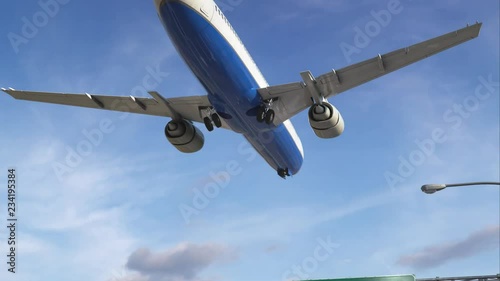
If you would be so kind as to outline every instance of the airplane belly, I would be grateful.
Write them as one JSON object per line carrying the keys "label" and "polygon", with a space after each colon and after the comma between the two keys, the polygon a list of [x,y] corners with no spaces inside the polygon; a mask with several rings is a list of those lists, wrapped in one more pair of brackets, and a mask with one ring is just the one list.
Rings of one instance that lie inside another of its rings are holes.
{"label": "airplane belly", "polygon": [[214,108],[233,130],[243,134],[253,146],[274,169],[288,168],[293,175],[299,170],[303,160],[302,156],[295,142],[283,124],[277,126],[256,122],[256,108],[260,105],[261,99],[256,89],[260,88],[258,84],[242,60],[229,43],[211,23],[201,14],[178,2],[169,2],[160,7],[160,15],[167,31],[177,50],[208,93],[208,97]]}

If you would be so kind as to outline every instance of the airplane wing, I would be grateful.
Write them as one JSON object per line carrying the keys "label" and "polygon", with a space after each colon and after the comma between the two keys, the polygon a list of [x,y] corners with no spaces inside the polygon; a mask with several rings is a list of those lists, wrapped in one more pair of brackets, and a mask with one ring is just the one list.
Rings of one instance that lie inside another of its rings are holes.
{"label": "airplane wing", "polygon": [[264,100],[273,100],[273,105],[276,109],[275,123],[285,121],[313,104],[313,98],[318,94],[326,98],[336,95],[421,60],[472,39],[478,37],[482,23],[475,24],[411,46],[394,51],[350,66],[321,75],[315,78],[310,72],[303,72],[301,75],[304,81],[258,89],[259,93]]}
{"label": "airplane wing", "polygon": [[[176,119],[183,119],[203,123],[204,112],[212,106],[207,96],[196,96],[173,98],[166,99],[156,92],[148,92],[153,98],[132,97],[134,96],[125,97],[84,94],[51,93],[43,92],[19,91],[11,88],[7,89],[2,88],[2,90],[16,99],[73,106],[83,107],[133,113],[169,117]],[[230,129],[230,127],[222,120],[223,128]]]}

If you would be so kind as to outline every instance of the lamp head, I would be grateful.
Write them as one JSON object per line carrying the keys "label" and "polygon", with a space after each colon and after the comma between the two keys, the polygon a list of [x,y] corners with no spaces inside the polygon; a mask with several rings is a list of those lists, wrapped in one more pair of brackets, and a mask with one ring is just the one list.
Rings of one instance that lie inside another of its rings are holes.
{"label": "lamp head", "polygon": [[446,188],[446,185],[444,184],[426,184],[428,185],[423,185],[421,188],[422,191],[428,194],[432,194],[438,191],[442,190]]}

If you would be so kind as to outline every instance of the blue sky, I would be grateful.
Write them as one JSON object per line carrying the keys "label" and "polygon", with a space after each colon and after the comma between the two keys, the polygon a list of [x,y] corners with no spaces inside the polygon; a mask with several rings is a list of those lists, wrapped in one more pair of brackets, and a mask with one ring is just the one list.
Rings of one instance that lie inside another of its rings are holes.
{"label": "blue sky", "polygon": [[[264,281],[402,274],[414,274],[418,277],[489,274],[499,273],[499,189],[495,187],[455,188],[430,196],[419,191],[421,184],[499,179],[499,2],[494,0],[400,1],[400,10],[354,54],[346,56],[341,49],[342,43],[354,45],[357,28],[364,30],[374,19],[373,13],[388,9],[389,1],[341,1],[307,0],[297,1],[222,1],[227,16],[271,85],[298,81],[302,70],[310,70],[316,75],[461,28],[480,19],[484,24],[479,38],[330,99],[343,115],[347,129],[338,139],[322,140],[315,137],[304,112],[292,119],[306,149],[303,169],[295,177],[282,181],[261,157],[255,157],[241,136],[222,129],[209,133],[201,126],[207,140],[203,150],[190,156],[179,153],[167,142],[162,131],[169,119],[16,101],[6,94],[0,94],[0,175],[4,179],[8,166],[18,170],[18,274],[8,274],[4,260],[0,269],[0,280],[158,280],[181,281],[219,280]],[[8,34],[22,34],[23,16],[31,21],[42,9],[38,2],[3,1],[0,23],[0,86],[21,89],[75,93],[86,92],[114,95],[130,95],[152,68],[167,73],[155,89],[167,97],[205,94],[202,88],[177,54],[158,19],[152,1],[60,1],[59,9],[23,43],[13,46]],[[99,131],[101,122],[110,122],[112,130],[90,147],[90,151],[61,175],[53,169],[87,140],[84,132]],[[198,195],[217,185],[217,194],[205,200]],[[188,216],[179,211],[189,205],[197,211]],[[6,227],[0,227],[1,241],[7,237]],[[8,246],[2,242],[2,261]],[[235,173],[227,178],[228,164]],[[416,143],[427,144],[427,151]]]}

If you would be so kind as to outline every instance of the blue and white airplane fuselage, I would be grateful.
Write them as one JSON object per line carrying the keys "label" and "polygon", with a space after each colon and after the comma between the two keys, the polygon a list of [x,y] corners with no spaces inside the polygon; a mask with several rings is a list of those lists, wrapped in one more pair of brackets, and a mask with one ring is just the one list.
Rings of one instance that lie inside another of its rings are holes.
{"label": "blue and white airplane fuselage", "polygon": [[219,115],[223,117],[232,130],[243,134],[246,138],[259,153],[275,170],[286,169],[292,174],[296,174],[302,166],[304,156],[302,144],[294,128],[289,120],[277,126],[257,121],[255,110],[263,103],[257,89],[269,86],[263,76],[227,19],[212,0],[156,0],[158,14],[174,45],[181,56],[208,93],[208,98]]}

